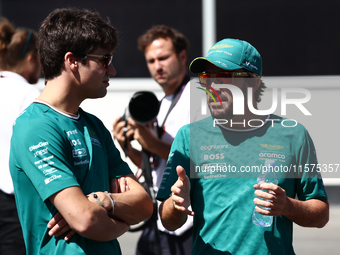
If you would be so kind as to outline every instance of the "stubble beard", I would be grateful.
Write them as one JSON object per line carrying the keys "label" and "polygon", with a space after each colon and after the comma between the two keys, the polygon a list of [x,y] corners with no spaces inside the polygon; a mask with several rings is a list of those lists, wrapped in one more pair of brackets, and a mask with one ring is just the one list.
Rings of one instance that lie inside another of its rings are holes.
{"label": "stubble beard", "polygon": [[[223,119],[228,120],[228,121],[234,117],[233,110],[233,105],[228,102],[224,102],[220,108],[218,107],[213,106],[210,102],[209,107],[209,109],[211,114],[214,119]],[[226,104],[228,105],[223,105]],[[218,103],[219,105],[219,102]]]}

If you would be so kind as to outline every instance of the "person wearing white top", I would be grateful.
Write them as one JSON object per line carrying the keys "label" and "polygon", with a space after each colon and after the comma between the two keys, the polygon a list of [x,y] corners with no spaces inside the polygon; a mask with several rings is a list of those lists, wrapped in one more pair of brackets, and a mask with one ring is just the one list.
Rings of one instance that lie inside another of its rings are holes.
{"label": "person wearing white top", "polygon": [[10,141],[12,134],[12,126],[15,120],[35,98],[39,96],[40,92],[36,87],[31,85],[37,83],[41,73],[41,68],[36,47],[37,34],[33,31],[26,29],[16,29],[6,18],[0,19],[0,87],[1,91],[0,96],[0,117],[1,121],[0,130],[0,197],[1,204],[0,209],[0,255],[17,255],[26,254],[21,228],[18,217],[15,201],[13,185],[9,169],[9,161]]}
{"label": "person wearing white top", "polygon": [[[172,142],[178,130],[184,125],[190,123],[190,94],[189,83],[190,79],[187,75],[187,52],[189,43],[186,37],[181,33],[175,29],[164,25],[155,25],[138,38],[138,47],[144,54],[151,77],[161,86],[164,92],[164,96],[160,102],[160,109],[155,122],[142,125],[129,118],[127,123],[118,118],[113,122],[113,133],[120,145],[134,164],[140,168],[145,165],[145,158],[142,153],[146,151],[150,159],[153,191],[156,194],[160,185]],[[184,255],[191,254],[192,246],[192,219],[190,219],[179,229],[175,231],[169,231],[164,228],[159,218],[157,210],[155,208],[153,217],[147,222],[137,246],[136,255],[160,255]],[[130,143],[130,137],[133,137],[142,147],[142,152],[132,147]],[[154,201],[154,208],[158,207],[157,201]],[[143,172],[148,171],[143,168]]]}

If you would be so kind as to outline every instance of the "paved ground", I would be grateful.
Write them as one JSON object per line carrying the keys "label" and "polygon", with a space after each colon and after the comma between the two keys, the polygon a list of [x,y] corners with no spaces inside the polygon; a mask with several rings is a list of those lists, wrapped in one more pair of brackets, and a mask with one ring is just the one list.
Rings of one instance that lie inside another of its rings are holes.
{"label": "paved ground", "polygon": [[[295,251],[297,255],[317,255],[321,254],[334,255],[340,255],[340,248],[339,250],[340,243],[340,204],[331,204],[330,211],[330,219],[328,223],[325,227],[321,229],[313,228],[304,228],[294,225],[294,245]],[[135,233],[127,233],[120,238],[119,239],[120,244],[122,249],[123,255],[134,255],[135,253],[136,244],[140,234],[140,232]]]}
{"label": "paved ground", "polygon": [[295,225],[294,228],[294,243],[295,251],[297,255],[312,255],[316,254],[339,255],[340,251],[339,247],[340,245],[340,206],[338,203],[337,205],[331,204],[330,209],[330,219],[328,223],[325,227],[320,229],[312,228],[303,228],[299,226]]}

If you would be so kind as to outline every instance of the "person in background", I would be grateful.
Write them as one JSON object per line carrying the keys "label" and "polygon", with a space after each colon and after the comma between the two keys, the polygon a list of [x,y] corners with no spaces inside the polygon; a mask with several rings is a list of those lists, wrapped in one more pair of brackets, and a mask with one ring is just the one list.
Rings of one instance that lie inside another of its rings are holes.
{"label": "person in background", "polygon": [[36,98],[40,95],[40,91],[31,84],[36,84],[41,74],[41,68],[38,55],[38,51],[36,47],[37,33],[31,30],[21,28],[17,28],[5,18],[3,16],[0,20],[0,86],[1,90],[0,97],[0,104],[1,108],[0,113],[1,124],[0,129],[0,207],[0,255],[19,255],[26,254],[24,242],[15,202],[13,183],[10,174],[9,165],[10,141],[12,134],[12,127],[15,120],[24,109]]}
{"label": "person in background", "polygon": [[[282,125],[285,119],[275,115],[257,115],[248,107],[247,100],[237,106],[244,106],[244,114],[235,114],[235,91],[241,91],[246,99],[251,97],[255,110],[265,88],[262,78],[262,59],[257,50],[248,42],[235,39],[224,39],[212,46],[206,57],[198,57],[191,62],[190,71],[198,74],[200,83],[207,92],[207,102],[212,116],[180,128],[173,142],[164,177],[156,198],[162,201],[159,214],[166,229],[173,231],[184,224],[188,215],[194,216],[194,244],[192,254],[196,255],[231,254],[295,254],[292,243],[293,223],[307,227],[323,227],[329,221],[329,205],[320,172],[313,170],[313,166],[317,166],[316,152],[312,141],[307,131],[301,124],[291,127]],[[256,184],[256,178],[260,173],[241,171],[247,167],[254,170],[253,166],[263,166],[266,160],[275,160],[275,170],[278,176],[278,185],[271,183]],[[253,207],[259,214],[275,216],[271,227],[263,227],[252,224]],[[294,173],[279,170],[292,168],[294,166],[305,170]],[[209,166],[219,166],[223,171],[209,171]],[[230,86],[234,86],[231,94]],[[209,152],[203,149],[209,147]],[[192,205],[192,210],[187,207]]]}
{"label": "person in background", "polygon": [[[113,128],[114,136],[134,164],[140,168],[142,167],[142,152],[132,147],[130,138],[132,137],[139,142],[143,150],[148,152],[150,164],[152,168],[152,185],[155,193],[157,193],[165,169],[165,165],[170,149],[173,140],[180,127],[190,122],[189,78],[187,74],[187,52],[189,45],[188,39],[182,33],[171,27],[163,25],[157,25],[152,27],[139,37],[138,42],[138,47],[144,54],[147,66],[151,76],[162,88],[164,95],[160,103],[160,110],[155,122],[143,125],[135,122],[131,117],[126,124],[118,118],[114,121]],[[163,226],[157,216],[157,204],[154,210],[154,217],[147,224],[138,242],[136,255],[150,255],[154,254],[171,255],[186,255],[191,253],[192,243],[192,221],[190,217],[186,224],[176,231],[167,231]]]}
{"label": "person in background", "polygon": [[23,232],[28,255],[47,254],[121,254],[120,246],[116,239],[128,230],[130,225],[135,224],[150,217],[152,213],[152,202],[148,195],[135,178],[127,164],[122,160],[109,132],[98,118],[82,110],[79,106],[86,98],[101,98],[106,95],[109,84],[109,76],[114,76],[116,71],[112,64],[112,56],[117,43],[117,31],[109,22],[102,19],[98,13],[74,8],[55,9],[41,24],[38,33],[38,51],[45,78],[45,87],[40,96],[15,121],[11,142],[10,159],[10,170],[13,181],[19,217]]}

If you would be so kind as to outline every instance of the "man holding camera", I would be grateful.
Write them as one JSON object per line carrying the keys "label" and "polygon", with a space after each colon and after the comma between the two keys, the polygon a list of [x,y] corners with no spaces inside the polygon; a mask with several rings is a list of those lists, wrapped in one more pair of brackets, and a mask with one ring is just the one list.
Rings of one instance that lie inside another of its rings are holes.
{"label": "man holding camera", "polygon": [[[186,124],[190,123],[190,113],[189,86],[186,86],[190,79],[187,75],[187,51],[189,44],[187,38],[182,34],[173,28],[163,25],[154,26],[150,29],[138,39],[138,48],[144,53],[147,65],[151,75],[162,88],[165,94],[160,103],[160,110],[155,122],[141,125],[131,118],[129,118],[127,123],[119,118],[116,119],[113,125],[114,135],[120,145],[134,164],[141,168],[144,163],[142,159],[142,152],[137,150],[131,146],[130,142],[132,137],[139,142],[143,150],[147,152],[150,160],[152,180],[154,192],[156,193],[161,182],[170,148],[173,140],[179,128]],[[155,222],[146,226],[139,241],[137,249],[137,254],[184,254],[191,254],[192,244],[192,218],[180,229],[171,232],[166,230],[162,225],[159,219],[157,219],[157,227]],[[154,250],[158,248],[158,252]]]}

